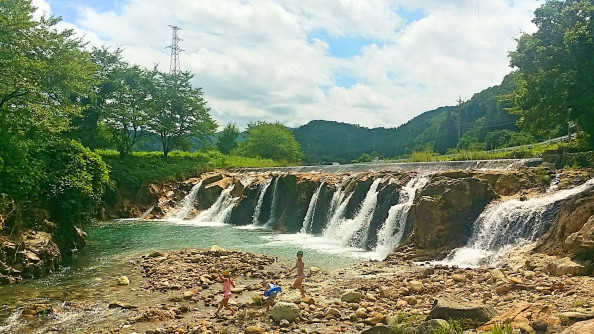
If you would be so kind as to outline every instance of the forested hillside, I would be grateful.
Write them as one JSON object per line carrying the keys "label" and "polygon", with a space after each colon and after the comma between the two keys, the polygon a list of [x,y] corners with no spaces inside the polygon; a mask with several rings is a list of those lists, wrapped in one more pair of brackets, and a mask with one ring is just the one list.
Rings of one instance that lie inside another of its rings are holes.
{"label": "forested hillside", "polygon": [[343,163],[356,159],[364,153],[385,157],[397,157],[421,150],[431,150],[442,154],[457,149],[482,150],[530,143],[548,136],[556,136],[558,131],[543,133],[542,138],[535,138],[529,134],[520,132],[516,124],[518,116],[510,114],[507,110],[511,105],[503,97],[515,90],[515,72],[504,78],[502,84],[488,88],[474,95],[471,99],[456,106],[441,107],[424,113],[396,128],[375,128],[371,129],[355,125],[329,121],[313,121],[296,129],[293,134],[300,143],[305,155],[305,162],[316,163],[320,161],[337,161]]}

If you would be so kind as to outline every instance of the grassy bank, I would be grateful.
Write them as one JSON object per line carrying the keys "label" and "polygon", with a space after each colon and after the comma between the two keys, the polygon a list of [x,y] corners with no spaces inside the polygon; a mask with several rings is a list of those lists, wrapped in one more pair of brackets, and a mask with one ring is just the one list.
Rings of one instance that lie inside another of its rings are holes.
{"label": "grassy bank", "polygon": [[168,158],[164,160],[161,152],[135,152],[129,156],[120,159],[118,152],[109,150],[96,150],[110,168],[110,177],[114,185],[136,188],[148,183],[173,181],[191,177],[205,171],[222,168],[259,167],[267,167],[290,166],[290,162],[265,159],[224,155],[217,151],[199,152],[187,152],[175,151],[170,153]]}
{"label": "grassy bank", "polygon": [[564,154],[582,151],[583,149],[578,142],[559,142],[557,143],[550,143],[517,148],[512,150],[488,151],[481,151],[459,150],[453,153],[443,155],[429,150],[413,152],[405,161],[398,162],[425,162],[448,161],[482,160],[505,159],[538,158],[542,158],[553,153]]}

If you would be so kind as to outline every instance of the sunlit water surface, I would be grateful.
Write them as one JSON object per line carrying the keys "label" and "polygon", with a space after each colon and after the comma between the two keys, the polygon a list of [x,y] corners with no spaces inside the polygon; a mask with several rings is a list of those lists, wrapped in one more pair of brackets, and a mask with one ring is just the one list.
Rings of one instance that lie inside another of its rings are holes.
{"label": "sunlit water surface", "polygon": [[367,256],[362,249],[338,247],[332,240],[300,234],[282,234],[266,229],[254,227],[238,227],[215,223],[206,223],[194,224],[182,221],[147,221],[121,220],[112,222],[105,222],[91,225],[86,228],[88,235],[88,244],[81,252],[66,260],[61,270],[44,278],[27,280],[23,283],[0,286],[0,326],[18,308],[28,303],[49,302],[58,302],[74,300],[92,299],[101,301],[103,281],[121,275],[121,265],[153,250],[169,251],[189,248],[208,249],[215,244],[227,249],[264,254],[286,260],[292,260],[298,250],[304,250],[306,265],[327,268],[335,268],[347,266]]}

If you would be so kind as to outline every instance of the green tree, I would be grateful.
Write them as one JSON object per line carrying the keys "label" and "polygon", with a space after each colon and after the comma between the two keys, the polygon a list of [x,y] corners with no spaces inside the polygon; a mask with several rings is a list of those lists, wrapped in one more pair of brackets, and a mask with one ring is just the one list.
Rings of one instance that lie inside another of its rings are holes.
{"label": "green tree", "polygon": [[194,137],[202,141],[207,141],[209,135],[213,135],[217,127],[216,122],[210,117],[209,110],[206,106],[206,102],[203,98],[202,88],[193,88],[190,82],[193,76],[188,72],[182,72],[178,74],[168,74],[155,71],[155,81],[153,104],[149,111],[149,130],[158,135],[162,145],[163,154],[165,159],[173,149],[189,147],[189,138]]}
{"label": "green tree", "polygon": [[518,125],[536,134],[542,134],[543,130],[553,131],[566,128],[569,121],[575,121],[589,137],[590,146],[594,147],[594,56],[594,0],[551,0],[536,10],[533,21],[539,29],[534,34],[523,34],[518,41],[517,49],[510,53],[511,65],[517,68],[518,87],[510,96],[514,103],[513,111],[521,115]]}
{"label": "green tree", "polygon": [[270,159],[294,161],[300,160],[303,156],[300,147],[293,134],[287,127],[280,123],[259,122],[248,124],[247,136],[247,140],[238,144],[236,152],[241,155],[253,157],[268,158]]}
{"label": "green tree", "polygon": [[132,152],[132,148],[146,131],[145,130],[148,124],[148,119],[149,109],[155,105],[153,98],[151,93],[153,89],[155,79],[153,73],[142,69],[137,66],[130,67],[125,64],[125,66],[114,71],[114,77],[115,89],[107,97],[104,108],[103,121],[107,126],[111,135],[112,140],[115,144],[119,152],[121,157],[128,155]]}
{"label": "green tree", "polygon": [[71,118],[81,112],[82,108],[74,96],[82,96],[89,92],[90,86],[94,81],[92,76],[95,71],[95,66],[90,60],[89,54],[83,50],[83,43],[74,37],[73,31],[69,30],[58,31],[54,26],[59,22],[59,18],[42,18],[39,22],[32,19],[33,8],[30,1],[22,0],[0,1],[0,25],[2,29],[0,36],[0,106],[0,126],[5,130],[15,132],[29,130],[33,126],[48,132],[60,132],[69,128]]}
{"label": "green tree", "polygon": [[118,48],[114,50],[106,47],[93,47],[90,53],[91,60],[97,65],[95,73],[93,75],[95,82],[92,87],[90,94],[81,98],[81,102],[85,107],[81,115],[75,116],[72,120],[72,127],[68,134],[70,138],[78,140],[86,146],[92,148],[114,148],[111,130],[101,120],[105,115],[108,102],[118,88],[122,70],[130,66],[122,59],[122,49]]}
{"label": "green tree", "polygon": [[39,148],[47,143],[55,141],[57,136],[70,127],[70,120],[83,110],[78,96],[87,96],[94,81],[93,74],[96,69],[81,41],[73,37],[73,32],[69,30],[59,31],[54,27],[60,20],[56,18],[43,18],[38,22],[31,17],[34,10],[31,1],[21,0],[0,1],[0,66],[0,158],[4,163],[0,173],[0,191],[20,199],[31,199],[39,195],[44,174],[44,162],[39,156]]}
{"label": "green tree", "polygon": [[[92,214],[108,184],[108,171],[100,157],[77,142],[63,138],[64,132],[70,129],[72,119],[82,114],[82,98],[91,94],[91,88],[96,82],[94,75],[97,69],[84,45],[71,30],[56,30],[57,18],[43,18],[38,21],[32,18],[33,6],[29,0],[5,0],[0,3],[0,129],[0,197],[13,199],[22,214],[27,214],[28,209],[43,209],[50,213],[50,219],[57,225],[49,224],[46,230],[54,229],[54,236],[66,235],[73,230],[73,222],[81,223]],[[33,215],[22,220],[33,222],[40,222]]]}
{"label": "green tree", "polygon": [[238,146],[236,141],[238,137],[240,132],[238,127],[234,123],[230,123],[223,129],[222,133],[218,135],[217,142],[217,147],[220,152],[225,154],[229,154],[229,153]]}
{"label": "green tree", "polygon": [[354,161],[357,162],[362,163],[369,162],[373,161],[373,157],[369,154],[367,153],[363,153]]}

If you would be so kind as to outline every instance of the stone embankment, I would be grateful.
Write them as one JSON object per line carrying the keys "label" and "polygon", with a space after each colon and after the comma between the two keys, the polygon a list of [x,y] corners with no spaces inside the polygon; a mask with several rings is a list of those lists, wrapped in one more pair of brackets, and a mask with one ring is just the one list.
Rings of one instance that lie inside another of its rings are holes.
{"label": "stone embankment", "polygon": [[[308,268],[305,283],[308,296],[302,300],[298,292],[290,288],[294,278],[284,274],[291,264],[279,262],[270,257],[213,248],[213,251],[186,250],[175,252],[154,252],[138,259],[131,268],[121,268],[127,279],[120,277],[105,289],[105,297],[113,299],[104,302],[90,301],[57,306],[39,304],[26,306],[22,316],[42,318],[58,314],[80,308],[79,312],[96,312],[87,305],[97,305],[120,311],[122,316],[118,321],[96,324],[84,329],[96,333],[305,333],[432,333],[439,326],[459,326],[470,333],[488,331],[504,323],[527,333],[583,333],[584,328],[591,328],[594,317],[594,278],[585,276],[576,276],[563,272],[550,273],[551,257],[540,254],[523,254],[528,260],[521,264],[518,259],[507,259],[502,266],[495,268],[466,269],[439,266],[433,267],[419,266],[393,255],[383,262],[363,262],[344,269],[328,270]],[[217,270],[230,270],[236,284],[230,303],[238,312],[232,317],[227,310],[218,318],[213,315],[222,296],[222,285],[217,279]],[[282,290],[273,309],[268,313],[262,299],[262,279],[281,285]]]}

